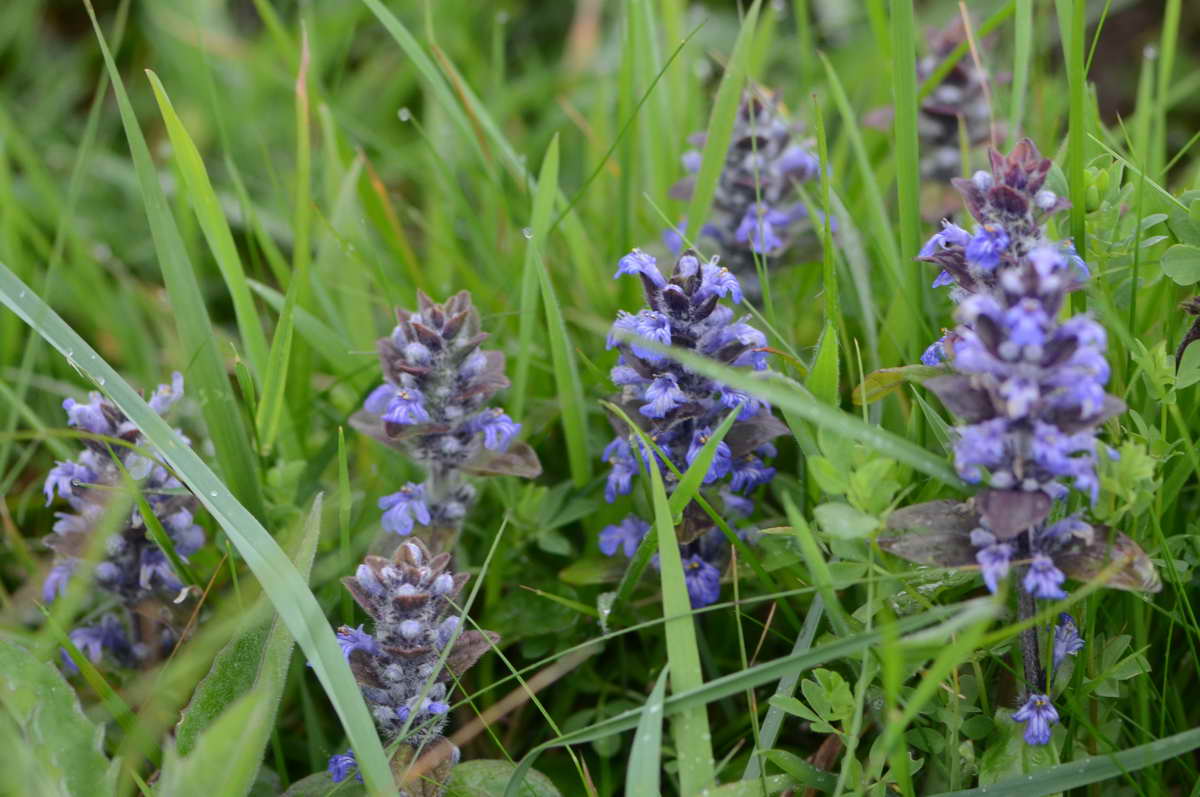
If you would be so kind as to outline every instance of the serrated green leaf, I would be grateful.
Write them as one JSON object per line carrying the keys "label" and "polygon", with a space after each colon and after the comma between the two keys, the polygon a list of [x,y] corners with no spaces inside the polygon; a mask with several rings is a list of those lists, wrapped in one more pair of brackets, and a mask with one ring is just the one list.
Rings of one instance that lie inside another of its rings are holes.
{"label": "serrated green leaf", "polygon": [[0,639],[0,705],[4,707],[9,732],[20,739],[20,755],[12,748],[7,747],[5,769],[26,765],[25,772],[7,772],[5,777],[21,784],[22,789],[35,789],[39,783],[49,791],[38,792],[65,796],[115,794],[118,761],[110,762],[102,752],[103,728],[94,724],[83,712],[75,692],[52,664],[40,660],[22,646]]}

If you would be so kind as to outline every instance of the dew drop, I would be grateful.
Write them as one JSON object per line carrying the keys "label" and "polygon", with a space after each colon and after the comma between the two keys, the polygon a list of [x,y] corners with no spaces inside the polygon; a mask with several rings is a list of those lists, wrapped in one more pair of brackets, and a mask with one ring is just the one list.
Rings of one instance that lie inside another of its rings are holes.
{"label": "dew drop", "polygon": [[526,227],[522,229],[522,235],[527,239],[531,240],[533,237],[533,231],[531,227]]}
{"label": "dew drop", "polygon": [[18,298],[21,299],[25,298],[27,294],[27,292],[25,289],[21,289],[18,294]]}
{"label": "dew drop", "polygon": [[400,121],[404,122],[408,122],[412,120],[412,113],[409,108],[405,107],[401,107],[398,112],[398,117]]}
{"label": "dew drop", "polygon": [[218,494],[216,491],[210,491],[209,494],[210,497],[216,498]]}
{"label": "dew drop", "polygon": [[97,383],[99,386],[103,386],[107,383],[105,377],[100,376],[102,377],[97,377]]}

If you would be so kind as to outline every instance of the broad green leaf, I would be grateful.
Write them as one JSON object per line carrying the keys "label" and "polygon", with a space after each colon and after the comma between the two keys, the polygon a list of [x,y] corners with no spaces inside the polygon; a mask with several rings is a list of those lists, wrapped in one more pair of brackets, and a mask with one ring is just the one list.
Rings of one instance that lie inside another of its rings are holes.
{"label": "broad green leaf", "polygon": [[837,539],[852,540],[865,538],[880,525],[878,519],[844,503],[838,502],[831,502],[817,506],[814,510],[814,515],[822,530],[828,535]]}
{"label": "broad green leaf", "polygon": [[292,635],[304,651],[336,711],[364,769],[365,776],[376,791],[392,795],[395,790],[374,724],[324,613],[301,576],[274,539],[191,448],[182,443],[175,432],[112,367],[6,267],[0,264],[0,303],[4,304],[97,384],[145,436],[147,440],[220,525],[253,572]]}
{"label": "broad green leaf", "polygon": [[651,796],[660,793],[660,783],[663,706],[667,676],[669,668],[664,666],[645,705],[645,711],[640,719],[635,734],[626,771],[625,793]]}
{"label": "broad green leaf", "polygon": [[[250,614],[234,637],[216,656],[209,672],[199,683],[176,728],[176,745],[179,756],[189,756],[207,731],[229,706],[251,691],[263,694],[266,700],[267,721],[260,726],[246,728],[241,735],[243,744],[265,751],[273,724],[272,717],[278,705],[286,679],[294,642],[278,614],[266,623],[260,619],[271,606],[264,599]],[[314,502],[294,556],[294,562],[299,573],[306,578],[310,572],[321,530],[322,497],[318,496]]]}
{"label": "broad green leaf", "polygon": [[[505,788],[515,769],[516,765],[509,761],[486,759],[478,759],[461,763],[455,766],[451,773],[446,792],[446,797],[499,797],[504,794]],[[529,774],[522,790],[517,793],[522,797],[560,797],[560,792],[549,778],[534,769]]]}
{"label": "broad green leaf", "polygon": [[1179,285],[1192,285],[1200,280],[1200,247],[1186,244],[1176,244],[1167,249],[1162,258],[1162,268],[1164,273]]}
{"label": "broad green leaf", "polygon": [[183,758],[169,742],[165,749],[163,766],[157,788],[159,794],[172,797],[212,797],[216,795],[245,795],[253,784],[262,760],[263,745],[247,743],[246,737],[249,732],[266,738],[273,727],[274,701],[269,691],[250,690],[224,711],[198,739],[191,754]]}
{"label": "broad green leaf", "polygon": [[797,784],[827,792],[833,791],[836,787],[837,779],[833,774],[821,770],[794,754],[783,750],[773,749],[762,752],[762,756],[784,772]]}
{"label": "broad green leaf", "polygon": [[19,745],[5,748],[5,779],[13,778],[23,793],[71,796],[83,794],[101,796],[115,793],[119,761],[110,762],[103,752],[104,727],[95,725],[83,712],[75,692],[52,664],[40,660],[27,650],[12,642],[0,639],[0,703],[5,711],[0,720],[8,732]]}

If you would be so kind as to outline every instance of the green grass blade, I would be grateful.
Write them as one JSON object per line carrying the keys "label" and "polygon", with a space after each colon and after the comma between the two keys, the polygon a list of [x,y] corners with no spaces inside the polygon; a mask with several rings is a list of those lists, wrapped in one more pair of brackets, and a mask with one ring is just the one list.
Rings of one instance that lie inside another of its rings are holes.
{"label": "green grass blade", "polygon": [[1008,147],[1012,147],[1020,135],[1023,127],[1030,66],[1033,52],[1033,0],[1016,0],[1015,10],[1012,97],[1009,120]]}
{"label": "green grass blade", "polygon": [[652,691],[645,704],[645,711],[638,723],[626,773],[625,794],[655,796],[660,793],[661,752],[663,715],[662,710],[669,667],[663,667]]}
{"label": "green grass blade", "polygon": [[917,255],[921,233],[919,181],[919,148],[918,144],[915,47],[916,35],[912,0],[891,0],[891,19],[893,58],[894,147],[897,176],[897,186],[901,263],[911,265],[908,294],[918,302],[914,311],[923,316],[925,275],[920,268],[912,267],[912,260]]}
{"label": "green grass blade", "polygon": [[[1086,92],[1084,60],[1085,6],[1084,0],[1055,0],[1069,87],[1069,121],[1067,159],[1067,173],[1071,203],[1070,214],[1070,226],[1075,248],[1081,258],[1087,260],[1086,219],[1085,144],[1087,129],[1085,102]],[[1085,295],[1072,296],[1072,306],[1077,310],[1081,310],[1077,303],[1084,301]]]}
{"label": "green grass blade", "polygon": [[230,383],[216,346],[213,330],[197,278],[172,215],[134,111],[89,0],[85,0],[119,106],[122,121],[133,159],[155,246],[182,342],[191,359],[191,367],[186,374],[200,403],[221,470],[241,502],[255,515],[263,516],[263,502],[254,457]]}
{"label": "green grass blade", "polygon": [[241,339],[246,349],[247,357],[257,379],[262,380],[267,360],[267,344],[260,320],[247,284],[245,272],[224,211],[213,187],[199,151],[177,114],[158,76],[152,71],[146,70],[169,137],[176,163],[184,181],[188,198],[230,295]]}
{"label": "green grass blade", "polygon": [[[677,694],[702,688],[703,682],[691,604],[686,586],[680,550],[658,462],[652,458],[650,465],[651,489],[659,557],[665,634],[672,689]],[[702,705],[680,712],[673,722],[672,729],[678,756],[680,788],[682,794],[697,794],[712,785],[715,777],[711,739],[706,711]]]}
{"label": "green grass blade", "polygon": [[[577,487],[582,487],[591,479],[592,465],[587,443],[586,417],[582,383],[559,302],[541,255],[540,244],[535,237],[529,243],[537,270],[545,311],[549,344],[559,399],[569,464],[573,480]],[[552,140],[544,159],[535,194],[535,207],[538,203],[537,197],[544,192],[552,197],[557,191],[558,159],[558,136]],[[542,198],[542,208],[550,206],[550,200]]]}
{"label": "green grass blade", "polygon": [[717,92],[707,128],[700,169],[697,176],[687,215],[688,231],[693,238],[697,238],[702,225],[706,222],[730,145],[743,85],[746,78],[749,54],[760,9],[760,0],[755,0],[744,19]]}
{"label": "green grass blade", "polygon": [[936,797],[974,797],[985,794],[994,797],[1027,797],[1032,794],[1053,794],[1119,777],[1185,754],[1200,747],[1200,727],[1110,755],[1094,756],[1047,768],[1032,774],[1008,779],[981,788],[943,793]]}
{"label": "green grass blade", "polygon": [[336,711],[355,750],[369,787],[376,793],[395,794],[385,755],[357,684],[349,670],[333,632],[306,583],[273,538],[197,455],[180,441],[172,428],[77,334],[6,267],[0,264],[0,300],[57,350],[69,358],[98,385],[144,434],[148,442],[162,452],[162,457],[223,528],[261,584],[292,635],[304,651]]}

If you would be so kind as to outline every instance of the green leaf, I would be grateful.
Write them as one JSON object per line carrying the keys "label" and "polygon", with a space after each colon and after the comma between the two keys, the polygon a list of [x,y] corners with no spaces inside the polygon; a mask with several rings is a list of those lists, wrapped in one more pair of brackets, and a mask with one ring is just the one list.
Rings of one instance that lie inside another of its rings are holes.
{"label": "green leaf", "polygon": [[994,797],[1027,797],[1034,794],[1050,794],[1128,775],[1138,770],[1185,754],[1200,747],[1200,729],[1192,729],[1160,740],[1112,754],[1090,757],[1037,770],[1033,774],[1010,777],[976,789],[944,793],[936,797],[974,797],[985,794]]}
{"label": "green leaf", "polygon": [[1180,362],[1180,366],[1177,372],[1175,382],[1175,389],[1181,390],[1200,382],[1200,345],[1189,345],[1185,350]]}
{"label": "green leaf", "polygon": [[[457,764],[452,771],[447,786],[446,797],[499,797],[504,794],[505,787],[517,766],[512,762],[501,760],[478,759]],[[549,778],[537,771],[531,770],[523,788],[517,793],[522,797],[560,797],[560,793]]]}
{"label": "green leaf", "polygon": [[171,102],[157,75],[152,71],[146,70],[171,143],[174,157],[187,189],[186,193],[230,295],[241,339],[246,347],[248,358],[257,378],[262,380],[267,360],[267,345],[260,321],[249,290],[241,260],[222,206],[214,190],[199,151],[177,115]]}
{"label": "green leaf", "polygon": [[645,705],[645,711],[640,719],[635,734],[626,772],[625,793],[631,795],[654,795],[660,793],[660,783],[663,706],[667,676],[670,667],[664,667]]}
{"label": "green leaf", "polygon": [[360,691],[321,608],[302,578],[275,540],[192,450],[178,439],[178,435],[110,365],[4,265],[0,264],[0,301],[93,380],[142,432],[148,441],[221,526],[253,572],[292,635],[304,651],[346,730],[369,784],[387,795],[395,791],[383,750]]}
{"label": "green leaf", "polygon": [[849,475],[826,456],[807,456],[806,461],[810,474],[822,491],[829,495],[843,495],[848,491],[850,482]]}
{"label": "green leaf", "polygon": [[[581,488],[591,479],[592,463],[588,448],[585,409],[582,385],[572,346],[557,296],[542,258],[538,240],[531,240],[529,247],[534,250],[534,261],[540,283],[555,377],[561,410],[569,464],[574,483]],[[544,159],[535,196],[535,210],[539,203],[537,197],[544,192],[552,196],[557,189],[558,161],[558,137],[554,137]],[[547,207],[550,201],[544,198],[543,202]]]}
{"label": "green leaf", "polygon": [[[655,530],[659,557],[665,635],[672,690],[676,694],[702,688],[703,680],[690,599],[686,586],[681,555],[657,458],[650,458],[651,495],[654,508]],[[701,705],[679,713],[672,725],[679,765],[680,791],[684,794],[696,794],[713,785],[715,774],[711,738],[706,711]]]}
{"label": "green leaf", "polygon": [[879,526],[879,520],[847,504],[839,502],[831,502],[817,506],[814,510],[814,515],[818,523],[826,534],[837,539],[850,540],[865,538]]}
{"label": "green leaf", "polygon": [[773,749],[762,752],[762,756],[786,773],[797,784],[828,792],[836,789],[837,779],[834,775],[821,770],[794,754],[781,750]]}
{"label": "green leaf", "polygon": [[192,753],[183,758],[169,742],[164,750],[164,760],[158,785],[158,793],[175,797],[211,797],[215,795],[245,795],[253,784],[262,760],[263,746],[246,742],[246,734],[253,733],[266,738],[273,727],[274,700],[268,691],[251,690],[223,712],[219,718],[199,737]]}
{"label": "green leaf", "polygon": [[109,761],[103,753],[103,727],[95,725],[83,712],[75,692],[52,664],[39,660],[26,649],[6,640],[0,640],[0,704],[5,709],[0,721],[20,743],[18,747],[6,747],[5,778],[19,784],[22,793],[62,795],[109,795],[115,793],[119,761]]}
{"label": "green leaf", "polygon": [[818,400],[835,407],[839,404],[839,345],[837,333],[832,323],[827,322],[820,340],[819,348],[810,373],[806,381],[806,386]]}
{"label": "green leaf", "polygon": [[756,0],[746,14],[729,59],[715,98],[707,129],[701,164],[696,179],[687,214],[688,229],[693,236],[698,236],[702,226],[707,220],[731,142],[749,57],[748,50],[752,42],[760,9],[760,0]]}
{"label": "green leaf", "polygon": [[256,516],[263,517],[263,502],[254,454],[223,363],[217,350],[215,337],[199,283],[159,181],[159,177],[130,101],[89,0],[85,0],[118,103],[121,118],[130,149],[155,248],[182,343],[189,355],[190,367],[186,374],[191,384],[190,392],[199,401],[223,476],[233,485],[239,500]]}
{"label": "green leaf", "polygon": [[1162,271],[1179,285],[1192,285],[1200,280],[1200,247],[1186,244],[1176,244],[1167,249],[1162,258]]}
{"label": "green leaf", "polygon": [[[260,619],[270,607],[265,599],[254,609],[232,639],[216,656],[209,672],[199,683],[176,728],[176,745],[179,756],[189,756],[201,741],[205,733],[233,703],[251,691],[266,695],[267,722],[246,729],[241,733],[242,744],[255,748],[261,753],[266,748],[273,725],[272,716],[278,705],[285,684],[294,642],[278,614],[267,623]],[[297,570],[306,579],[310,572],[320,534],[322,497],[318,495],[312,506],[294,557]]]}

